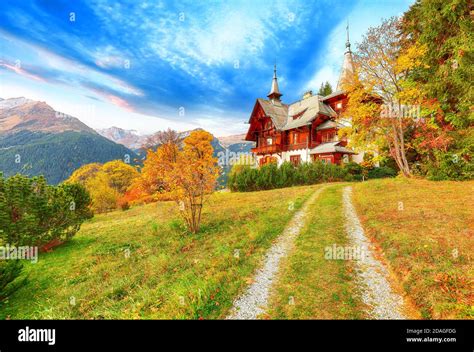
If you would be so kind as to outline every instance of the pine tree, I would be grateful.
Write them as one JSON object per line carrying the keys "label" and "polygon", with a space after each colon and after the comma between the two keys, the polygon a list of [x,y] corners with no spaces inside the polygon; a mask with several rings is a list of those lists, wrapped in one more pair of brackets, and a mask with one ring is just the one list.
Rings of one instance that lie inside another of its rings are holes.
{"label": "pine tree", "polygon": [[327,81],[325,83],[321,83],[321,85],[318,92],[318,95],[322,96],[326,96],[332,93],[333,91],[331,84]]}

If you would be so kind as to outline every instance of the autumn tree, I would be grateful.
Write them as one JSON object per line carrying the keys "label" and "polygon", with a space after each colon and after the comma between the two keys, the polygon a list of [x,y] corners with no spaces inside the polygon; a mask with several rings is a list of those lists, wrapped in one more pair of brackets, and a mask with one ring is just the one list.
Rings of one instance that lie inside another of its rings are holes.
{"label": "autumn tree", "polygon": [[104,164],[100,170],[108,175],[109,179],[109,185],[119,193],[123,195],[132,183],[132,181],[140,175],[136,168],[119,160],[114,160]]}
{"label": "autumn tree", "polygon": [[91,196],[92,200],[92,209],[96,212],[101,213],[110,211],[116,209],[119,200],[121,195],[117,190],[111,187],[110,182],[110,178],[104,171],[99,171],[95,176],[85,182],[85,187],[89,192]]}
{"label": "autumn tree", "polygon": [[106,163],[103,165],[98,163],[88,164],[81,167],[74,172],[66,182],[68,184],[78,183],[84,186],[90,193],[92,200],[92,209],[96,212],[104,212],[116,209],[128,189],[132,184],[140,175],[134,167],[119,160],[115,160]]}
{"label": "autumn tree", "polygon": [[414,81],[422,83],[428,99],[436,99],[448,122],[452,123],[456,127],[466,127],[473,123],[474,119],[473,103],[474,99],[474,91],[471,84],[474,79],[474,25],[473,16],[474,6],[470,0],[438,0],[422,1],[418,0],[403,16],[402,25],[402,39],[407,47],[425,46],[426,50],[421,58],[423,64],[413,77]]}
{"label": "autumn tree", "polygon": [[[399,34],[399,21],[396,17],[383,21],[379,27],[370,28],[357,48],[357,52],[354,53],[354,60],[356,71],[356,76],[343,84],[343,88],[348,92],[348,106],[343,116],[352,120],[352,126],[349,130],[345,129],[344,133],[348,133],[352,143],[362,147],[373,144],[380,151],[385,143],[387,143],[391,154],[404,176],[411,176],[411,171],[407,156],[407,151],[410,147],[406,140],[406,135],[412,131],[416,122],[416,111],[407,111],[406,102],[403,98],[403,81],[413,68],[408,65],[404,67],[399,66],[400,47]],[[414,57],[409,63],[417,62]]]}
{"label": "autumn tree", "polygon": [[401,37],[402,53],[400,59],[403,63],[410,63],[410,53],[423,50],[423,54],[418,56],[419,64],[416,69],[411,71],[404,83],[406,89],[413,94],[407,96],[421,105],[421,114],[425,123],[416,130],[414,143],[429,177],[439,179],[464,179],[474,177],[474,168],[472,157],[474,150],[474,111],[473,107],[474,93],[472,86],[474,79],[474,23],[472,19],[473,7],[472,2],[465,0],[438,0],[424,1],[417,0],[404,15],[401,24]]}
{"label": "autumn tree", "polygon": [[179,153],[179,145],[178,132],[169,129],[166,131],[157,133],[155,138],[151,144],[160,146],[155,150],[150,147],[147,151],[147,155],[140,173],[139,177],[135,179],[132,185],[126,195],[132,201],[140,200],[145,202],[155,200],[162,199],[166,196],[164,191],[165,189],[164,176],[168,169],[172,167],[177,161]]}
{"label": "autumn tree", "polygon": [[[201,130],[197,130],[192,132],[184,141],[184,145],[181,151],[179,149],[175,160],[170,159],[163,159],[159,160],[160,164],[159,173],[163,185],[162,192],[165,193],[178,204],[181,214],[190,232],[195,233],[199,232],[203,206],[208,195],[212,193],[215,188],[218,175],[217,161],[213,156],[213,148],[211,144],[213,138],[211,134]],[[159,155],[168,157],[171,155],[164,150],[165,144],[156,150]]]}
{"label": "autumn tree", "polygon": [[102,164],[98,163],[91,163],[82,166],[73,172],[66,182],[69,183],[75,183],[82,184],[82,185],[89,179],[90,179],[95,176],[96,173],[99,172],[102,167]]}
{"label": "autumn tree", "polygon": [[179,145],[181,140],[180,136],[178,132],[169,128],[164,131],[159,131],[154,134],[146,139],[145,146],[146,148],[151,149],[155,148],[162,145]]}

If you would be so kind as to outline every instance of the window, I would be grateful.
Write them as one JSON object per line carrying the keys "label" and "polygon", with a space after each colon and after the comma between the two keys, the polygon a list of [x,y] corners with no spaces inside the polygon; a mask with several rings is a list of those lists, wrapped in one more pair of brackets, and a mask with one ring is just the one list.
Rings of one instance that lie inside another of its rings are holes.
{"label": "window", "polygon": [[290,156],[290,162],[294,165],[296,166],[300,164],[301,159],[300,155],[294,155]]}
{"label": "window", "polygon": [[327,164],[331,164],[331,158],[329,157],[321,157],[321,159],[320,159],[322,163]]}
{"label": "window", "polygon": [[293,144],[297,144],[298,142],[298,134],[299,133],[295,132],[293,134]]}
{"label": "window", "polygon": [[273,143],[273,138],[267,138],[266,143],[267,141],[267,145],[272,145]]}
{"label": "window", "polygon": [[336,135],[335,131],[331,131],[324,133],[322,136],[322,143],[329,142],[335,141],[336,137]]}
{"label": "window", "polygon": [[336,105],[337,110],[338,109],[342,109],[342,102],[338,102]]}

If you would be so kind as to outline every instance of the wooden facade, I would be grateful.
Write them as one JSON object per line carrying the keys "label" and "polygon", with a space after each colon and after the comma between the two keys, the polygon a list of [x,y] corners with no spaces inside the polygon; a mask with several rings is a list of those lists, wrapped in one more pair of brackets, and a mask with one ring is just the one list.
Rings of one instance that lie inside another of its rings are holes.
{"label": "wooden facade", "polygon": [[324,97],[315,95],[310,91],[305,93],[302,99],[292,104],[284,104],[281,100],[282,95],[279,89],[275,65],[271,89],[267,99],[257,99],[249,121],[249,128],[245,140],[256,142],[256,146],[251,151],[256,155],[260,165],[272,162],[278,163],[289,162],[296,164],[318,160],[328,163],[334,163],[338,164],[348,161],[355,153],[346,147],[347,141],[338,137],[338,129],[345,126],[337,122],[347,105],[347,95],[341,89],[342,83],[350,80],[354,73],[350,44],[348,39],[337,91]]}
{"label": "wooden facade", "polygon": [[[334,163],[339,164],[348,159],[343,157],[345,154],[350,155],[351,151],[345,149],[347,141],[338,137],[338,125],[335,119],[344,109],[347,102],[347,97],[343,94],[328,98],[325,102],[316,101],[318,104],[322,103],[327,105],[335,112],[335,116],[328,116],[325,114],[319,113],[312,117],[309,122],[303,125],[288,129],[282,128],[278,128],[275,124],[274,118],[265,112],[264,106],[268,101],[257,100],[256,104],[249,121],[250,124],[246,139],[251,140],[256,142],[256,146],[251,151],[257,155],[260,165],[271,162],[288,161],[295,164],[305,161],[310,162],[316,160],[320,160],[327,163]],[[317,153],[318,146],[337,143],[337,147],[332,151]],[[293,122],[298,122],[298,118],[304,115],[300,113],[293,117],[289,117],[286,119]],[[332,123],[329,127],[321,128],[325,124]],[[284,108],[288,106],[281,104],[280,107]],[[305,153],[298,153],[298,151],[305,151]]]}

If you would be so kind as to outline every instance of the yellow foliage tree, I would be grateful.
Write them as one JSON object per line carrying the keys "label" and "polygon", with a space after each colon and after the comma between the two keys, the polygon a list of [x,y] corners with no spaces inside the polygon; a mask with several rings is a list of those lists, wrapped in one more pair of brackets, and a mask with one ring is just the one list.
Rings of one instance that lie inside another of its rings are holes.
{"label": "yellow foliage tree", "polygon": [[[407,158],[407,152],[411,147],[407,142],[406,133],[414,128],[416,124],[417,112],[412,110],[410,106],[417,101],[417,87],[408,87],[405,79],[410,72],[421,64],[420,58],[426,49],[422,47],[412,48],[403,52],[397,34],[399,30],[399,21],[396,17],[385,21],[378,27],[369,29],[363,40],[358,46],[358,50],[354,56],[357,74],[354,80],[345,85],[344,90],[348,91],[348,105],[343,117],[351,119],[352,126],[340,132],[349,136],[352,145],[360,147],[375,145],[379,149],[385,145],[389,147],[390,153],[403,175],[410,176],[411,170]],[[380,109],[382,103],[382,112]]]}
{"label": "yellow foliage tree", "polygon": [[119,194],[124,194],[135,178],[139,177],[139,172],[132,165],[127,164],[120,160],[115,160],[106,163],[103,165],[101,170],[106,173],[109,177],[109,185],[116,190]]}
{"label": "yellow foliage tree", "polygon": [[213,157],[213,149],[211,142],[213,138],[211,134],[205,131],[199,130],[191,133],[184,141],[183,151],[179,151],[175,162],[168,165],[163,174],[167,190],[173,200],[177,202],[179,206],[181,214],[189,230],[193,233],[198,232],[200,227],[202,210],[207,195],[211,194],[215,188],[219,170],[217,166],[217,159]]}
{"label": "yellow foliage tree", "polygon": [[91,195],[92,201],[92,207],[95,212],[100,212],[109,211],[116,208],[119,201],[134,181],[140,175],[136,169],[120,160],[114,160],[103,165],[98,163],[87,164],[81,167],[74,172],[66,182],[69,183],[78,183],[84,185]]}
{"label": "yellow foliage tree", "polygon": [[102,164],[98,163],[90,163],[92,164],[87,164],[82,166],[73,172],[66,182],[69,183],[78,183],[85,186],[85,182],[95,176],[95,174],[101,170],[102,166]]}
{"label": "yellow foliage tree", "polygon": [[170,130],[165,135],[173,138],[162,138],[156,151],[149,149],[139,177],[135,179],[126,196],[130,201],[165,200],[173,200],[178,204],[180,213],[190,232],[195,233],[199,231],[201,220],[202,209],[208,196],[214,191],[219,171],[217,164],[217,159],[213,157],[212,137],[210,133],[200,130],[193,131],[183,142],[183,149],[179,148],[180,140],[174,137],[176,133]]}
{"label": "yellow foliage tree", "polygon": [[92,200],[92,208],[94,211],[99,213],[106,212],[113,210],[117,207],[117,203],[121,195],[117,190],[111,187],[109,183],[110,178],[104,171],[100,171],[85,182],[85,187],[89,192],[91,196]]}

